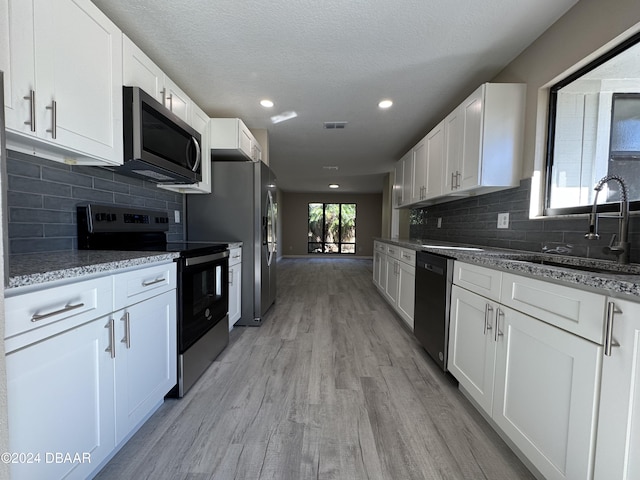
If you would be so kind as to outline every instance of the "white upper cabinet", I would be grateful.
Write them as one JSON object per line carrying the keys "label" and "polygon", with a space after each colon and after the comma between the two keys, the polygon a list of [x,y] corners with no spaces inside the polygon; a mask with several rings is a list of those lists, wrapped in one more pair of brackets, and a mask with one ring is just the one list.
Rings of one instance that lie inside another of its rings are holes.
{"label": "white upper cabinet", "polygon": [[237,118],[213,118],[210,122],[210,141],[212,160],[237,160],[244,159],[248,161],[259,162],[262,157],[262,151],[259,143],[254,136],[241,119]]}
{"label": "white upper cabinet", "polygon": [[482,85],[461,104],[462,127],[462,160],[457,191],[467,191],[482,187],[508,187],[517,186],[519,181],[523,145],[524,111],[526,86],[522,84],[497,84],[487,83]]}
{"label": "white upper cabinet", "polygon": [[[404,169],[405,203],[398,206],[407,206],[421,203],[428,204],[438,203],[438,199],[449,196],[461,196],[485,193],[518,185],[522,159],[525,95],[526,88],[525,84],[499,84],[485,83],[455,109],[412,149],[412,164],[410,170]],[[409,187],[410,197],[406,194]]]}
{"label": "white upper cabinet", "polygon": [[408,205],[412,203],[411,194],[412,196],[413,174],[413,150],[411,150],[401,159],[403,166],[402,193],[401,200],[401,206]]}
{"label": "white upper cabinet", "polygon": [[67,163],[73,163],[118,165],[122,163],[122,36],[117,27],[88,0],[8,0],[9,52],[8,70],[6,74],[5,105],[8,148]]}

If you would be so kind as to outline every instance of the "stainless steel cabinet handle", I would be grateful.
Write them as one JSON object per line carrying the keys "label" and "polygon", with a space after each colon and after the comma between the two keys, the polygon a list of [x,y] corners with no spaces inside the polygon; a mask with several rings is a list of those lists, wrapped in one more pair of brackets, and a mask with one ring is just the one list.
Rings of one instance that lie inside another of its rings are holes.
{"label": "stainless steel cabinet handle", "polygon": [[125,312],[125,313],[121,319],[121,320],[125,322],[125,336],[121,341],[121,343],[125,343],[128,350],[129,349],[131,348],[130,324],[130,316],[129,312]]}
{"label": "stainless steel cabinet handle", "polygon": [[35,322],[57,315],[64,313],[83,307],[86,304],[82,303],[73,305],[67,304],[62,308],[55,311],[44,314],[34,314],[31,318],[31,322]]}
{"label": "stainless steel cabinet handle", "polygon": [[160,277],[152,281],[143,281],[142,284],[143,287],[147,287],[156,284],[161,283],[166,281],[164,277]]}
{"label": "stainless steel cabinet handle", "polygon": [[52,112],[52,125],[51,129],[48,129],[45,131],[51,133],[52,139],[56,139],[57,137],[57,103],[54,99],[51,103],[51,105],[46,107],[47,110],[51,110]]}
{"label": "stainless steel cabinet handle", "polygon": [[109,328],[109,346],[104,350],[110,353],[111,358],[115,358],[116,354],[115,347],[115,321],[111,318],[105,328]]}
{"label": "stainless steel cabinet handle", "polygon": [[31,89],[29,95],[22,98],[30,101],[30,120],[23,123],[28,126],[29,124],[31,133],[36,131],[36,112],[35,107],[36,109],[35,98],[35,91]]}
{"label": "stainless steel cabinet handle", "polygon": [[490,324],[489,320],[493,311],[493,307],[489,304],[487,303],[485,306],[485,319],[484,326],[483,335],[486,335],[487,331],[492,329],[494,327]]}
{"label": "stainless steel cabinet handle", "polygon": [[166,107],[166,87],[162,89],[160,93],[162,100],[162,105]]}
{"label": "stainless steel cabinet handle", "polygon": [[504,316],[504,312],[499,308],[497,310],[496,321],[495,336],[494,338],[497,343],[499,337],[504,335],[502,331],[500,329],[500,319],[505,317]]}
{"label": "stainless steel cabinet handle", "polygon": [[169,106],[168,107],[170,111],[173,111],[173,95],[174,94],[170,93],[168,98],[169,104]]}
{"label": "stainless steel cabinet handle", "polygon": [[456,190],[458,187],[459,189],[461,185],[459,184],[461,183],[460,180],[461,174],[458,170],[456,173]]}
{"label": "stainless steel cabinet handle", "polygon": [[607,308],[607,312],[605,328],[605,332],[604,353],[607,357],[612,355],[612,347],[616,346],[617,347],[621,345],[613,339],[613,335],[614,319],[615,313],[622,313],[622,311],[618,309],[614,302],[608,302]]}

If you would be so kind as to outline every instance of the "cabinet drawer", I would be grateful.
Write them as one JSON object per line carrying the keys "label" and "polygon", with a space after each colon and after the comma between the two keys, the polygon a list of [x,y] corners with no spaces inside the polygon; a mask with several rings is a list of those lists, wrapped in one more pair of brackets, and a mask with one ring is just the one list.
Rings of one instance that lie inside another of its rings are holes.
{"label": "cabinet drawer", "polygon": [[230,249],[229,262],[229,266],[232,266],[238,264],[242,262],[242,248],[240,247],[236,247],[238,248],[234,248]]}
{"label": "cabinet drawer", "polygon": [[544,281],[507,273],[503,273],[501,303],[512,308],[599,344],[603,344],[603,331],[606,303],[606,296]]}
{"label": "cabinet drawer", "polygon": [[400,257],[401,247],[395,245],[391,245],[385,244],[385,254],[397,260],[400,260]]}
{"label": "cabinet drawer", "polygon": [[454,272],[453,283],[468,290],[476,293],[492,300],[498,301],[500,299],[502,276],[502,272],[484,267],[455,261],[454,265]]}
{"label": "cabinet drawer", "polygon": [[113,276],[114,288],[114,311],[139,302],[160,294],[171,289],[176,289],[176,263],[165,263],[158,266],[143,268],[118,274]]}
{"label": "cabinet drawer", "polygon": [[[7,352],[12,350],[43,339],[88,321],[110,313],[112,309],[112,285],[110,277],[102,277],[93,279],[34,291],[28,293],[9,296],[5,299],[5,310],[6,318],[5,335]],[[19,335],[19,339],[14,338]]]}
{"label": "cabinet drawer", "polygon": [[416,251],[410,249],[402,248],[401,247],[399,256],[400,261],[401,261],[411,266],[415,267],[416,261]]}
{"label": "cabinet drawer", "polygon": [[376,251],[383,254],[386,254],[386,245],[382,243],[376,241],[375,243],[374,241],[374,251]]}

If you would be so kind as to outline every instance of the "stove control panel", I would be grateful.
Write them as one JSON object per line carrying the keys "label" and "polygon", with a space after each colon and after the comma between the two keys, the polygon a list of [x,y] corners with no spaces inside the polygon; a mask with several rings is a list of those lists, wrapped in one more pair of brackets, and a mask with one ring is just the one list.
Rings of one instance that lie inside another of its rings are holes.
{"label": "stove control panel", "polygon": [[137,232],[141,233],[150,232],[166,232],[169,228],[169,216],[168,212],[143,209],[139,209],[134,207],[121,207],[110,205],[104,205],[90,204],[83,206],[77,206],[78,222],[78,230],[79,234],[113,232],[119,233],[126,232]]}

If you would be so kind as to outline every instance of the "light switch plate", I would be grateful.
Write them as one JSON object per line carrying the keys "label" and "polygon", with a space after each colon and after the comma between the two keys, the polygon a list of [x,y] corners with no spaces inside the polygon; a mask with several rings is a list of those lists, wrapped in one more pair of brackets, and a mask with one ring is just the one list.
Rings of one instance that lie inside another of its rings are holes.
{"label": "light switch plate", "polygon": [[509,213],[500,213],[498,214],[497,227],[499,229],[505,229],[509,228]]}
{"label": "light switch plate", "polygon": [[174,210],[174,219],[176,224],[180,223],[181,219],[180,218],[180,211],[178,210]]}

